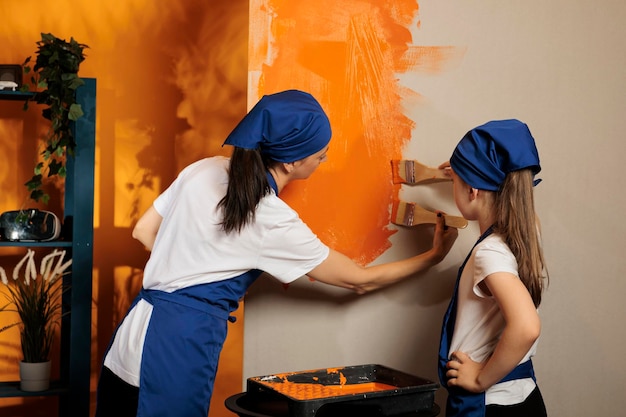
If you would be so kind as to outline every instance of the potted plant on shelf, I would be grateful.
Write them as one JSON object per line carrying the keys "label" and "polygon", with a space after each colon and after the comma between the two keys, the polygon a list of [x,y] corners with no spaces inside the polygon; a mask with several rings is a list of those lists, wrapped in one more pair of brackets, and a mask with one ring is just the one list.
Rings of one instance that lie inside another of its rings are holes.
{"label": "potted plant on shelf", "polygon": [[[20,320],[1,328],[0,333],[14,326],[20,326],[20,337],[23,359],[20,364],[20,388],[24,391],[39,391],[48,389],[50,376],[50,353],[54,339],[55,329],[59,322],[61,314],[61,298],[63,290],[62,277],[71,264],[72,260],[65,260],[65,251],[56,249],[42,258],[39,271],[35,263],[35,252],[29,248],[27,252],[14,268],[11,281],[7,276],[4,268],[0,267],[0,278],[7,289],[8,303],[0,307],[0,311],[16,311]],[[43,375],[31,376],[29,372],[33,372],[33,368],[42,368]]]}
{"label": "potted plant on shelf", "polygon": [[[22,66],[24,74],[31,74],[30,83],[35,90],[33,95],[28,98],[24,106],[26,110],[30,101],[45,105],[42,113],[43,117],[51,122],[50,128],[44,139],[45,148],[41,153],[43,160],[36,163],[33,177],[25,183],[32,200],[47,203],[50,196],[42,189],[44,178],[54,177],[65,178],[65,159],[67,155],[72,155],[76,144],[72,133],[71,124],[83,115],[83,111],[80,105],[76,101],[76,89],[85,83],[78,76],[79,67],[86,57],[83,52],[88,46],[77,42],[73,38],[68,42],[51,34],[41,33],[41,40],[37,42],[36,60],[31,72],[31,57],[27,58]],[[25,83],[20,89],[26,93],[30,90],[29,84]]]}

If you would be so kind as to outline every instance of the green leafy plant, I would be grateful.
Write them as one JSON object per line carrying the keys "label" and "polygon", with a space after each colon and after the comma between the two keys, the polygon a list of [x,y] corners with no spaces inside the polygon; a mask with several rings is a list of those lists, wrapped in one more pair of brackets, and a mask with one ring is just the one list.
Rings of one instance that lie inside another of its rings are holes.
{"label": "green leafy plant", "polygon": [[8,289],[7,297],[9,302],[0,308],[0,311],[13,311],[18,313],[20,321],[4,326],[0,332],[7,330],[15,326],[20,326],[21,346],[24,362],[45,362],[50,360],[50,353],[54,338],[54,328],[58,325],[61,314],[62,278],[66,270],[71,264],[72,260],[65,261],[65,251],[55,250],[42,259],[39,272],[35,264],[34,258],[35,252],[29,249],[23,259],[15,266],[11,282],[7,277],[5,270],[0,266],[0,277],[3,283]]}
{"label": "green leafy plant", "polygon": [[22,86],[22,91],[28,92],[32,86],[35,90],[33,95],[27,99],[25,106],[26,110],[30,101],[46,105],[42,112],[43,117],[51,122],[51,126],[45,138],[45,148],[41,153],[44,159],[36,164],[33,177],[25,183],[32,200],[48,203],[49,195],[42,189],[44,175],[48,178],[56,176],[64,179],[66,174],[65,163],[67,154],[72,155],[76,145],[71,128],[71,123],[79,119],[83,114],[82,108],[76,101],[76,89],[85,83],[78,76],[79,67],[86,57],[83,52],[88,46],[77,42],[73,38],[68,42],[53,35],[41,33],[41,40],[37,42],[36,60],[34,65],[31,69],[31,57],[26,58],[23,67],[24,74],[31,74],[30,85],[26,83]]}

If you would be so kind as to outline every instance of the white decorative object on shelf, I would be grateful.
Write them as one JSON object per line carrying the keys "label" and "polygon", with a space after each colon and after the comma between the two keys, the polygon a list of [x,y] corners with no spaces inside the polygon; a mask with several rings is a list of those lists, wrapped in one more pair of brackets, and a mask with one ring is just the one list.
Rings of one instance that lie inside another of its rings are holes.
{"label": "white decorative object on shelf", "polygon": [[18,84],[12,81],[0,81],[0,90],[9,89],[11,89],[13,92],[18,86]]}

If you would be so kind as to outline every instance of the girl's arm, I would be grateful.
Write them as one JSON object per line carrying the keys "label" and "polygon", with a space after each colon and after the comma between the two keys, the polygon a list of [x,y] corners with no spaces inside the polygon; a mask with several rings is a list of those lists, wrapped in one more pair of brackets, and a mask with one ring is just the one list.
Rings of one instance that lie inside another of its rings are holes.
{"label": "girl's arm", "polygon": [[137,222],[132,232],[132,237],[140,241],[147,249],[151,251],[160,225],[163,219],[153,206],[150,207]]}
{"label": "girl's arm", "polygon": [[518,365],[540,335],[541,324],[537,311],[527,290],[519,278],[509,273],[495,273],[486,277],[484,281],[491,293],[497,301],[506,323],[500,338],[492,355],[485,363],[475,363],[464,352],[453,352],[453,358],[448,364],[448,386],[459,386],[471,392],[482,392],[498,382]]}
{"label": "girl's arm", "polygon": [[348,257],[332,249],[327,259],[306,275],[320,282],[332,285],[351,289],[360,294],[392,284],[419,272],[426,270],[441,261],[450,250],[458,234],[457,228],[445,228],[443,216],[440,216],[435,227],[435,232],[433,240],[433,247],[428,251],[419,255],[399,261],[365,267],[360,266]]}

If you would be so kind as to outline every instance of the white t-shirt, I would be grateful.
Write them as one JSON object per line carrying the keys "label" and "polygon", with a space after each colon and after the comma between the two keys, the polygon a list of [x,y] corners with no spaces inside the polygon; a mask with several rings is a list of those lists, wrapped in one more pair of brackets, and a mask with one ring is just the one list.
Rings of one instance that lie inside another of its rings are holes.
{"label": "white t-shirt", "polygon": [[[228,158],[214,157],[198,161],[185,168],[171,185],[153,203],[154,207],[163,218],[149,259],[144,270],[143,288],[169,292],[195,285],[224,280],[238,276],[252,269],[262,270],[284,283],[289,283],[306,274],[328,258],[329,250],[289,206],[272,192],[261,200],[257,208],[254,222],[248,225],[239,233],[223,234],[219,224],[223,220],[217,205],[225,194],[228,181]],[[111,348],[103,364],[129,384],[139,386],[140,365],[144,339],[152,311],[152,305],[141,299],[126,317],[118,330]]]}
{"label": "white t-shirt", "polygon": [[[489,275],[498,272],[508,272],[518,277],[518,269],[517,262],[512,252],[500,236],[493,234],[486,238],[475,247],[463,271],[459,285],[457,314],[454,331],[451,343],[450,352],[461,351],[469,355],[472,360],[479,362],[486,360],[493,352],[505,325],[505,321],[494,297],[484,293],[478,285]],[[531,378],[509,381],[492,386],[486,392],[486,404],[510,405],[523,402],[535,387],[534,381]],[[537,345],[536,341],[520,363],[527,361],[535,354]]]}

